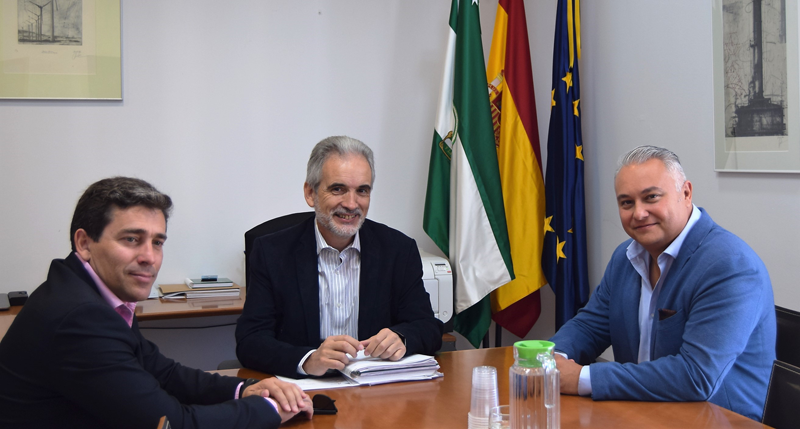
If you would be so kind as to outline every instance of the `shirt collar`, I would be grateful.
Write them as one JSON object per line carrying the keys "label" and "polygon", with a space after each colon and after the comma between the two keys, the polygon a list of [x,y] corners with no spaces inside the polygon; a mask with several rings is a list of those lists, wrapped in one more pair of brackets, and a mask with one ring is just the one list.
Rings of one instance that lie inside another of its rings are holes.
{"label": "shirt collar", "polygon": [[84,267],[94,281],[101,295],[110,306],[115,309],[121,305],[124,305],[133,311],[135,310],[136,302],[125,302],[115,295],[100,278],[90,265],[88,261],[83,260],[77,252],[75,254],[82,263]]}
{"label": "shirt collar", "polygon": [[[316,246],[317,256],[324,249],[328,248],[338,251],[338,250],[327,244],[319,229],[318,223],[315,218],[314,225],[316,242]],[[360,253],[360,231],[356,231],[353,242],[341,251],[343,252],[348,249],[352,248],[356,250]]]}
{"label": "shirt collar", "polygon": [[[669,255],[674,259],[677,259],[681,247],[686,237],[691,229],[699,220],[701,216],[701,212],[693,203],[692,208],[692,212],[683,230],[662,253]],[[633,240],[627,249],[627,256],[630,261],[647,251],[637,241]]]}

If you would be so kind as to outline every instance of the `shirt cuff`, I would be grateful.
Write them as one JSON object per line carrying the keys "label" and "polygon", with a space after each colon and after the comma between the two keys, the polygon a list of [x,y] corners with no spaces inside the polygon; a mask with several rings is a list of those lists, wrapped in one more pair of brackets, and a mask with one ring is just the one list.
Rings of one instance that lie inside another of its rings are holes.
{"label": "shirt cuff", "polygon": [[276,412],[280,415],[280,411],[279,407],[277,403],[274,399],[270,398],[264,398],[265,400],[273,406]]}
{"label": "shirt cuff", "polygon": [[309,358],[312,353],[313,353],[318,349],[313,349],[308,352],[300,361],[297,367],[297,372],[302,375],[308,375],[303,369],[303,365],[305,361]]}
{"label": "shirt cuff", "polygon": [[590,375],[590,365],[586,365],[581,368],[580,377],[579,375],[578,394],[581,396],[591,396],[592,392],[591,380]]}
{"label": "shirt cuff", "polygon": [[[280,414],[280,410],[279,410],[277,402],[274,399],[270,398],[264,398],[267,402],[271,404],[277,413]],[[239,392],[244,382],[244,381],[238,384],[235,390],[234,400],[235,399],[237,400],[241,398],[239,398]]]}

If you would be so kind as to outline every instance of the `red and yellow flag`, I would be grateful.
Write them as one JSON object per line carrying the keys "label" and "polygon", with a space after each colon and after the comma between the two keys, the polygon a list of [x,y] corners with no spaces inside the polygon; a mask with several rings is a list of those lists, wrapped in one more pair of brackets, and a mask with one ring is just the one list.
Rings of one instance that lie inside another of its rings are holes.
{"label": "red and yellow flag", "polygon": [[517,337],[525,337],[541,313],[539,290],[547,282],[541,268],[541,260],[544,232],[545,198],[528,35],[523,0],[500,0],[498,7],[487,69],[487,76],[505,211],[515,279],[492,293],[492,319]]}

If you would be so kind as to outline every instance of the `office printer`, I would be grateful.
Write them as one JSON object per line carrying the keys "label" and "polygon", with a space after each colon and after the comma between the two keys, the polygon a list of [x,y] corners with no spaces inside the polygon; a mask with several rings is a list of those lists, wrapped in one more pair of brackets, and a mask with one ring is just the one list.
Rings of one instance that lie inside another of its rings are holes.
{"label": "office printer", "polygon": [[[420,249],[420,255],[422,260],[423,270],[423,280],[425,289],[429,293],[432,307],[436,318],[440,320],[448,326],[452,326],[453,306],[453,274],[448,259],[430,254]],[[448,333],[448,328],[444,330]]]}

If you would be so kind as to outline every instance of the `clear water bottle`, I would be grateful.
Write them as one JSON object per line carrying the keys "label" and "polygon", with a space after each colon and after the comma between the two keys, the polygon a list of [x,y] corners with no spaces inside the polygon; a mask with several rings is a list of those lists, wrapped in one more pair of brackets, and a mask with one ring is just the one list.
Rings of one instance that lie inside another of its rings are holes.
{"label": "clear water bottle", "polygon": [[559,372],[556,366],[553,356],[554,343],[546,341],[519,341],[514,344],[514,352],[515,364],[509,369],[510,401],[510,429],[560,429],[560,401]]}

